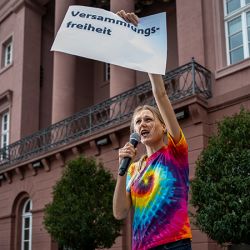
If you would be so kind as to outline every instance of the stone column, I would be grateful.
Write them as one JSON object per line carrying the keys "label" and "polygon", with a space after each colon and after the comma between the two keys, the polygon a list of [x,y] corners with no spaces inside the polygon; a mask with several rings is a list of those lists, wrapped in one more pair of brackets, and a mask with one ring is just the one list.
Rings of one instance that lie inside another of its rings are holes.
{"label": "stone column", "polygon": [[[61,120],[74,114],[74,110],[75,102],[74,104],[75,86],[75,70],[76,60],[75,56],[70,55],[58,52],[54,52],[54,58],[53,81],[53,85],[52,108],[52,123],[55,123]],[[74,4],[75,0],[64,1],[60,0],[55,0],[55,35],[58,30],[61,24],[69,6]]]}
{"label": "stone column", "polygon": [[177,28],[177,34],[179,65],[182,65],[188,62],[190,62],[192,57],[194,57],[196,61],[205,66],[204,34],[203,13],[203,2],[199,0],[192,1],[192,5],[186,1],[176,0],[176,6]]}
{"label": "stone column", "polygon": [[[113,65],[111,65],[110,70],[110,97],[112,97],[136,86],[136,81],[135,83],[136,78],[135,71],[130,69],[125,68]],[[127,12],[133,12],[134,10],[134,0],[111,0],[110,3],[110,7],[111,11],[115,13],[118,11],[123,9]]]}
{"label": "stone column", "polygon": [[[10,20],[13,20],[13,29],[14,33],[13,37],[14,55],[13,53],[14,66],[11,73],[10,81],[6,86],[7,89],[13,89],[14,95],[11,105],[11,141],[14,141],[31,134],[39,130],[39,109],[40,102],[39,98],[40,94],[40,74],[41,52],[41,35],[42,37],[41,29],[43,10],[41,6],[34,2],[24,1],[16,1],[13,4],[13,10],[15,14]],[[4,80],[0,85],[6,84]]]}

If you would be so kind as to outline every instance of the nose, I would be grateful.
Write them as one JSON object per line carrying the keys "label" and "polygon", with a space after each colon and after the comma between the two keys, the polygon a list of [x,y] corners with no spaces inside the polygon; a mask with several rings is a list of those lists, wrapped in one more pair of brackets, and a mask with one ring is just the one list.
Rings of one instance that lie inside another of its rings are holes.
{"label": "nose", "polygon": [[147,126],[145,121],[143,120],[142,120],[139,126],[139,130],[141,130],[141,128],[145,128]]}

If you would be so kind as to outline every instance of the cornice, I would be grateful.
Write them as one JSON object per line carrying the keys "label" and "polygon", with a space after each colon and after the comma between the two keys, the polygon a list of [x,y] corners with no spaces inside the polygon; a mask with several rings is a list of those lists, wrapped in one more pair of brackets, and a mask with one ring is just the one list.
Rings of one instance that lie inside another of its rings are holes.
{"label": "cornice", "polygon": [[0,103],[5,102],[5,101],[9,103],[13,102],[12,101],[13,91],[8,89],[8,90],[0,94]]}
{"label": "cornice", "polygon": [[13,5],[13,10],[14,12],[18,12],[23,6],[24,8],[24,6],[29,8],[41,15],[44,15],[46,11],[44,7],[35,1],[27,0],[16,0],[14,4]]}
{"label": "cornice", "polygon": [[208,102],[208,112],[211,113],[220,110],[224,109],[231,106],[238,105],[242,103],[250,100],[250,85],[247,85],[245,86],[232,91],[226,93],[222,95],[211,98]]}
{"label": "cornice", "polygon": [[4,6],[4,4],[5,6],[8,1],[9,3],[9,0],[3,0],[0,4],[0,8],[1,10]]}
{"label": "cornice", "polygon": [[12,10],[12,3],[14,2],[10,1],[7,0],[3,2],[0,6],[0,23],[4,21],[3,20],[7,18],[13,11]]}
{"label": "cornice", "polygon": [[3,2],[3,3],[0,7],[0,23],[4,21],[7,17],[14,13],[17,13],[20,9],[24,7],[32,9],[32,10],[41,15],[44,15],[46,11],[45,7],[44,7],[35,1],[27,0],[15,0],[9,1],[7,0]]}

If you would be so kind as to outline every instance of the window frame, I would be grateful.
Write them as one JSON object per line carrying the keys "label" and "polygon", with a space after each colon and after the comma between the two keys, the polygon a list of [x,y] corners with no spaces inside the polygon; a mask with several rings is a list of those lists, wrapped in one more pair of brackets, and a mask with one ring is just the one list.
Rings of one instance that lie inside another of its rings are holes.
{"label": "window frame", "polygon": [[2,69],[6,68],[11,65],[12,65],[13,61],[13,37],[11,34],[11,36],[7,38],[3,43],[2,41],[2,58],[1,67]]}
{"label": "window frame", "polygon": [[[10,117],[9,110],[6,111],[1,114],[1,145],[0,143],[1,147],[1,148],[5,147],[9,145],[9,129],[10,127],[9,120],[10,122],[9,115]],[[5,143],[4,141],[3,141],[4,135],[7,135]],[[6,120],[7,121],[3,120],[6,118],[5,117],[7,117]],[[5,129],[5,125],[6,123],[6,127]],[[5,144],[4,146],[2,145]]]}
{"label": "window frame", "polygon": [[110,80],[110,64],[108,63],[104,63],[104,82],[109,82]]}
{"label": "window frame", "polygon": [[[23,205],[22,212],[22,220],[21,237],[21,250],[25,250],[25,242],[28,242],[28,250],[32,250],[32,211],[31,213],[32,207],[32,203],[31,199],[27,199]],[[27,240],[26,241],[24,237],[25,235],[25,230],[28,230],[29,239]],[[29,223],[29,227],[26,228],[25,225],[25,219],[28,219]],[[26,212],[26,209],[29,203],[30,207],[30,208],[28,212]]]}
{"label": "window frame", "polygon": [[[1,152],[0,159],[3,160],[7,159],[8,157],[8,147],[10,139],[10,112],[9,110],[5,110],[5,111],[0,113],[0,125],[1,129],[0,134],[0,146]],[[5,122],[4,120],[7,115],[7,119]],[[4,128],[5,126],[6,123],[6,129]],[[6,141],[3,140],[7,139],[6,140]]]}
{"label": "window frame", "polygon": [[[247,27],[248,29],[247,22],[247,13],[250,13],[250,4],[246,4],[246,0],[240,0],[240,8],[235,10],[228,14],[227,11],[227,0],[223,0],[224,14],[224,22],[225,34],[226,48],[226,52],[227,66],[231,65],[236,64],[250,57],[250,52],[249,46],[250,36],[248,39],[248,34]],[[231,53],[234,49],[230,51],[229,44],[229,22],[233,21],[234,20],[239,17],[241,17],[241,22],[242,36],[243,54],[243,58],[235,62],[231,62]]]}

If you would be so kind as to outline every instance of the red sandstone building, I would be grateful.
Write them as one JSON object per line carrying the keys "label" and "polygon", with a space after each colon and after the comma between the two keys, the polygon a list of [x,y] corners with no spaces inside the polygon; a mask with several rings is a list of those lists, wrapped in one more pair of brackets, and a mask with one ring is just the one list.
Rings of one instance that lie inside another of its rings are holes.
{"label": "red sandstone building", "polygon": [[[96,1],[76,0],[0,0],[0,133],[1,137],[0,166],[0,250],[43,250],[58,249],[57,245],[43,227],[43,207],[52,200],[52,187],[60,177],[67,161],[81,154],[94,156],[116,175],[118,162],[116,150],[128,140],[129,132],[129,119],[134,107],[142,103],[151,103],[152,96],[147,77],[144,73],[105,64],[100,62],[50,51],[54,38],[69,5],[75,4],[91,6]],[[140,6],[132,0],[110,0],[110,9],[115,12],[121,9],[132,11],[136,10],[140,16],[161,12],[167,12],[168,37],[168,57],[165,82],[177,116],[189,144],[190,179],[194,176],[195,162],[200,152],[206,145],[209,137],[216,129],[215,123],[226,115],[234,114],[243,106],[250,109],[250,0],[191,0],[139,1],[145,5]],[[209,238],[193,226],[193,250],[220,249]],[[123,227],[123,235],[111,249],[130,250],[130,221]]]}

